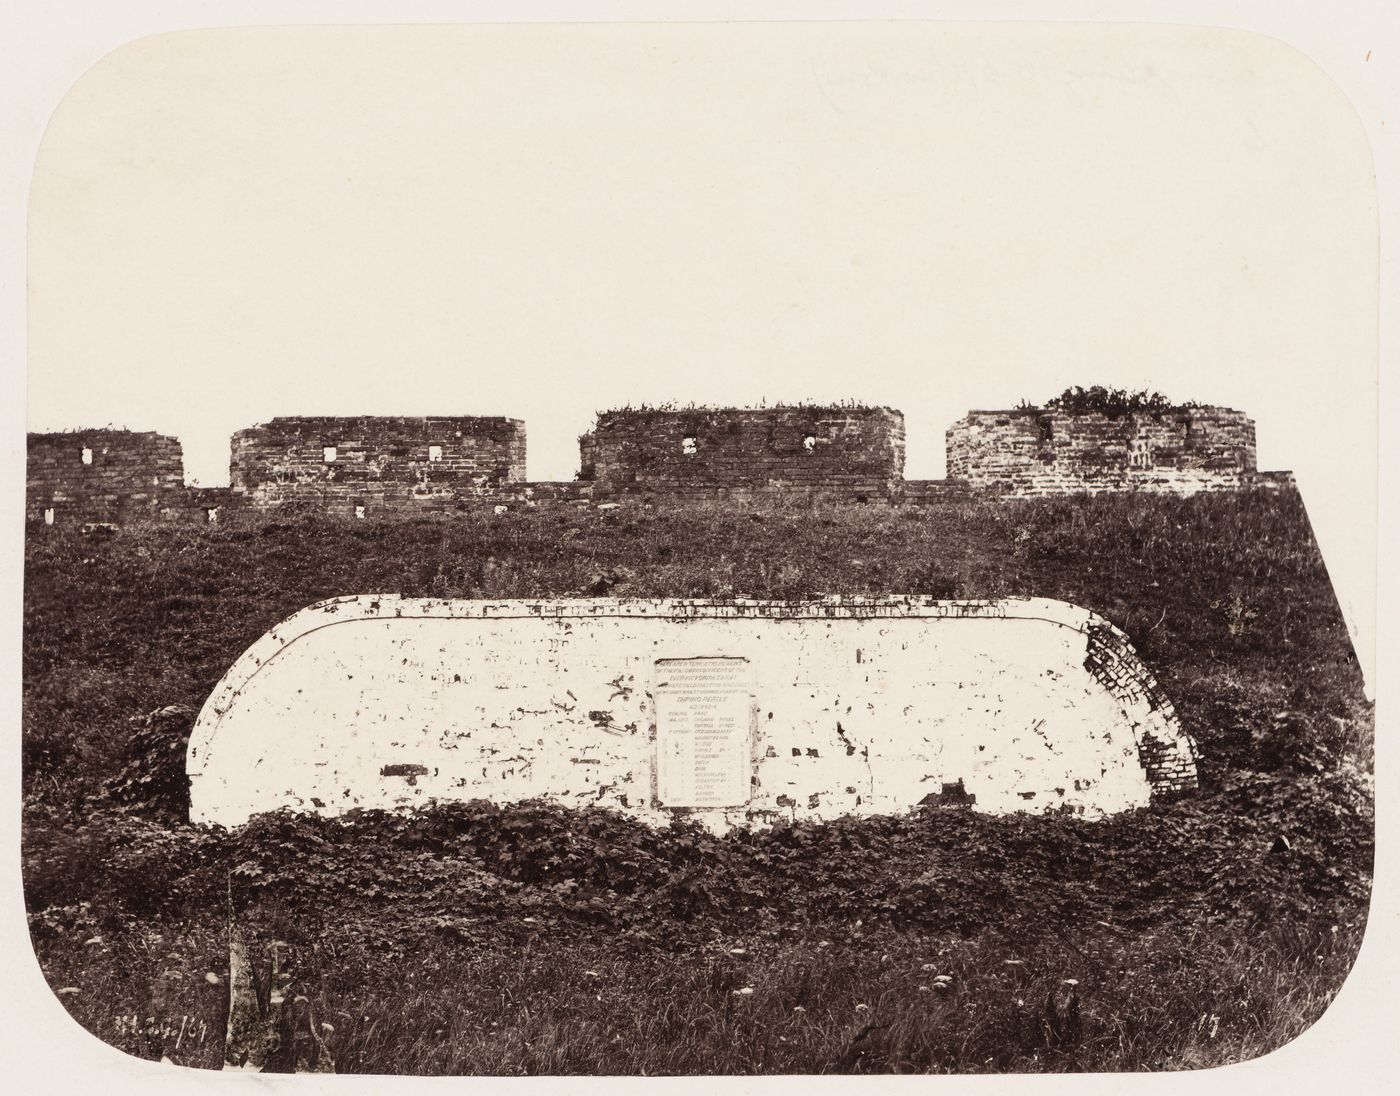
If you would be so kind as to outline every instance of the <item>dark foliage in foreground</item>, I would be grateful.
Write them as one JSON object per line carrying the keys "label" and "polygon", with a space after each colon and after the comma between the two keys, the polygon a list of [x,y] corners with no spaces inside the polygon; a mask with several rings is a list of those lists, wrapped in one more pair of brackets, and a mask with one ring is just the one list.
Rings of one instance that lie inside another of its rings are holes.
{"label": "dark foliage in foreground", "polygon": [[[1268,918],[1305,918],[1322,902],[1365,906],[1373,839],[1368,787],[1338,775],[1297,790],[1278,778],[1258,778],[1213,795],[1095,823],[1059,816],[987,816],[966,811],[930,809],[906,816],[792,823],[720,837],[685,822],[658,831],[606,809],[571,811],[543,804],[444,803],[412,814],[359,810],[334,819],[275,812],[235,829],[161,826],[115,812],[85,820],[45,817],[30,843],[26,877],[30,903],[40,909],[77,907],[97,892],[105,901],[91,913],[106,930],[139,918],[207,916],[230,897],[239,908],[268,901],[301,911],[303,932],[324,917],[362,916],[365,931],[392,954],[401,954],[420,936],[443,932],[482,944],[502,941],[526,914],[566,935],[602,926],[659,948],[685,948],[714,932],[795,932],[853,922],[966,936],[989,928],[1013,938],[1106,920],[1121,928],[1247,926]],[[390,931],[375,930],[375,911],[402,903]],[[1288,836],[1291,849],[1274,850],[1277,836]],[[334,912],[320,901],[336,892]]]}
{"label": "dark foliage in foreground", "polygon": [[[257,937],[293,948],[302,992],[344,1070],[395,1072],[688,1072],[1173,1068],[1253,1057],[1307,1028],[1341,984],[1365,921],[1371,860],[1370,715],[1335,602],[1295,493],[1265,493],[1180,499],[1121,496],[997,505],[967,501],[920,510],[791,508],[524,512],[383,524],[323,519],[121,531],[105,540],[35,529],[28,543],[25,602],[25,880],[35,944],[50,979],[80,1022],[132,1053],[215,1066],[227,991],[209,978],[228,971],[224,920],[230,901]],[[577,595],[809,597],[823,592],[1058,597],[1095,609],[1127,632],[1203,748],[1203,795],[1096,823],[1053,816],[990,817],[951,809],[714,836],[684,823],[657,832],[606,811],[567,813],[542,805],[443,804],[412,816],[365,812],[334,819],[271,814],[231,832],[184,824],[183,740],[195,710],[231,661],[268,627],[309,602],[350,591],[466,597]],[[200,1039],[174,1034],[160,1017],[202,1024]]]}

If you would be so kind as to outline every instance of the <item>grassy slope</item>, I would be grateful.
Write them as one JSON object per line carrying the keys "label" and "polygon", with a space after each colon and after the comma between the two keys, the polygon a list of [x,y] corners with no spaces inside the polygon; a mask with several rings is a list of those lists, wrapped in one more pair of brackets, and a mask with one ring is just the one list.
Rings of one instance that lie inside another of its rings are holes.
{"label": "grassy slope", "polygon": [[[923,510],[837,509],[543,511],[388,524],[324,521],[129,530],[105,540],[39,531],[29,539],[25,612],[26,880],[40,959],[79,1022],[130,1052],[216,1065],[225,990],[204,977],[227,969],[221,917],[230,893],[248,926],[289,942],[300,986],[342,1069],[390,1072],[622,1072],[1128,1068],[1217,1063],[1260,1054],[1304,1029],[1340,985],[1364,924],[1372,839],[1368,777],[1371,724],[1344,629],[1296,494],[1171,498],[1116,497],[944,505]],[[1099,611],[1128,633],[1203,747],[1205,794],[1102,824],[944,813],[714,838],[679,827],[655,834],[616,816],[459,807],[418,818],[268,819],[231,834],[199,832],[173,822],[180,763],[178,728],[140,733],[131,719],[167,704],[199,705],[230,662],[271,624],[320,597],[370,590],[459,597],[564,595],[801,597],[820,592],[1059,597]],[[188,1015],[204,1025],[201,1042],[149,1032]],[[1293,851],[1268,851],[1283,832]]]}

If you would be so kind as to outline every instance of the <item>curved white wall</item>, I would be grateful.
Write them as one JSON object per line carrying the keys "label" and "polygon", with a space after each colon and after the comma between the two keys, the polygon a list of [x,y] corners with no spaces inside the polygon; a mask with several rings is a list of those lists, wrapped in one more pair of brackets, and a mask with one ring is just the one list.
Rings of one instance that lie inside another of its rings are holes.
{"label": "curved white wall", "polygon": [[570,805],[605,804],[662,823],[681,808],[717,827],[799,817],[898,812],[959,785],[986,811],[1066,809],[1092,816],[1146,804],[1153,793],[1194,787],[1196,757],[1171,708],[1122,635],[1092,613],[1054,601],[940,602],[922,598],[847,599],[797,603],[601,599],[479,602],[360,595],[314,604],[271,630],[237,661],[205,704],[191,736],[188,755],[192,819],[236,826],[254,813],[285,807],[326,812],[420,804],[432,798],[516,801],[539,796]]}

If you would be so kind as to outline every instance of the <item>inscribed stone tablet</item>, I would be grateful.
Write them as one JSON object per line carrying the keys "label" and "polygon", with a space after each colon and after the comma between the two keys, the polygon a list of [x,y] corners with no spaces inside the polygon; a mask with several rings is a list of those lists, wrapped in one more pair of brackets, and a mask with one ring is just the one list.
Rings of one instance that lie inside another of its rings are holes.
{"label": "inscribed stone tablet", "polygon": [[710,657],[706,658],[657,660],[656,666],[657,746],[657,795],[665,806],[717,807],[746,805],[750,797],[750,727],[752,682],[747,659]]}

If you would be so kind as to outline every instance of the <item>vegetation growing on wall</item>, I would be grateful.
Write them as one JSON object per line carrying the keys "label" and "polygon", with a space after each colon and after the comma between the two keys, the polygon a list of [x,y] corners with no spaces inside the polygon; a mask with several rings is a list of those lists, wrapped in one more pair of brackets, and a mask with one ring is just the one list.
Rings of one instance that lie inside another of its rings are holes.
{"label": "vegetation growing on wall", "polygon": [[693,412],[707,413],[740,412],[753,409],[766,410],[802,409],[819,411],[840,410],[860,411],[880,409],[888,410],[856,397],[842,397],[832,400],[803,399],[770,401],[764,396],[757,403],[745,408],[694,401],[665,400],[656,402],[640,401],[635,404],[627,402],[599,412],[599,416],[615,414]]}
{"label": "vegetation growing on wall", "polygon": [[[1074,414],[1100,413],[1110,418],[1119,418],[1127,414],[1141,412],[1163,414],[1201,406],[1194,402],[1176,403],[1157,391],[1122,389],[1095,385],[1088,388],[1073,385],[1045,402],[1044,408]],[[1020,406],[1031,409],[1035,406],[1024,402]]]}

